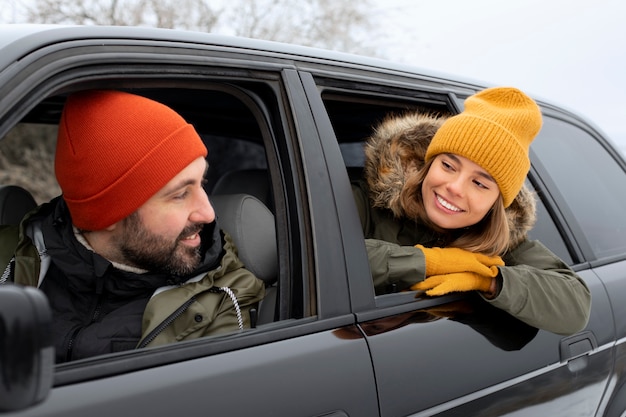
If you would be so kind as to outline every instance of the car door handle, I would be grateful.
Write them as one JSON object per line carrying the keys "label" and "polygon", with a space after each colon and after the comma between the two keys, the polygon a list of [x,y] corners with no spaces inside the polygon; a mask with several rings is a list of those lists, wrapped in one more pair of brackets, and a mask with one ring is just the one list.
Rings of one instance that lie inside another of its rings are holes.
{"label": "car door handle", "polygon": [[597,342],[592,331],[585,331],[575,335],[562,339],[560,343],[560,358],[562,363],[568,362],[568,368],[573,372],[577,371],[587,366],[589,353],[593,351],[597,346]]}

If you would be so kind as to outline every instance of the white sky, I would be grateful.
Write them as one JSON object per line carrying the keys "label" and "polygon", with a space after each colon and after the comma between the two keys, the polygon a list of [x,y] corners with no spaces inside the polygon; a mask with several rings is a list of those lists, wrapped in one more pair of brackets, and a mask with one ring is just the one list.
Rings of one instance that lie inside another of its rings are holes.
{"label": "white sky", "polygon": [[606,133],[613,142],[626,153],[626,102],[622,96],[626,91],[626,3],[622,0],[422,0],[373,0],[377,14],[383,21],[383,35],[378,42],[385,44],[387,59],[435,69],[497,84],[515,86],[533,95],[563,106],[584,116]]}
{"label": "white sky", "polygon": [[[386,59],[434,69],[496,84],[516,86],[535,96],[563,106],[584,116],[601,129],[626,154],[626,101],[621,97],[626,91],[626,1],[620,0],[371,0],[372,12],[379,21],[380,32],[369,37],[373,45],[379,47]],[[4,19],[31,0],[0,0],[0,14]],[[223,0],[210,0],[215,4]]]}

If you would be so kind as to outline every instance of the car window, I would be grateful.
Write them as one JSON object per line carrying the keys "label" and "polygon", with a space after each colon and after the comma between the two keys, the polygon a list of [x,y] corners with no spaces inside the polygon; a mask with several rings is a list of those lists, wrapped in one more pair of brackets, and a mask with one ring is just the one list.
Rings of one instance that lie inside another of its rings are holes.
{"label": "car window", "polygon": [[[257,312],[257,328],[282,320],[296,317],[294,312],[315,311],[302,307],[303,297],[294,293],[305,285],[295,283],[278,297],[279,282],[289,282],[291,278],[286,271],[292,271],[299,263],[299,253],[287,254],[291,249],[289,237],[298,223],[288,225],[285,219],[290,210],[295,210],[293,201],[288,208],[284,195],[290,190],[280,180],[282,166],[272,161],[286,161],[291,158],[280,154],[272,140],[283,133],[275,91],[265,83],[241,82],[230,80],[217,80],[213,85],[205,81],[199,86],[190,81],[188,87],[181,87],[186,83],[179,81],[174,89],[164,80],[159,88],[159,83],[151,80],[149,86],[143,87],[140,80],[130,90],[127,83],[118,87],[114,83],[103,81],[98,88],[119,89],[145,96],[170,106],[193,125],[207,146],[209,167],[206,186],[210,201],[218,200],[225,195],[252,194],[261,189],[268,191],[264,197],[254,195],[264,203],[274,217],[275,236],[283,236],[277,248],[276,264],[281,253],[282,259],[275,269],[277,275],[267,280],[261,277],[267,285],[266,297]],[[21,118],[0,141],[0,185],[18,185],[31,192],[39,204],[62,194],[54,174],[54,156],[58,123],[65,99],[72,92],[85,87],[76,86],[45,97],[32,108],[26,110]],[[239,172],[263,174],[237,178]],[[265,266],[268,260],[260,261],[263,270],[274,270]],[[253,265],[245,265],[254,272],[261,270]],[[276,215],[277,206],[281,207],[282,217]],[[303,274],[293,274],[299,279],[304,279]],[[284,305],[279,308],[280,299]],[[220,214],[216,208],[219,222]],[[226,230],[232,234],[235,230]]]}
{"label": "car window", "polygon": [[[365,157],[364,146],[367,137],[372,134],[377,124],[388,116],[400,114],[411,111],[423,113],[448,114],[455,112],[450,105],[443,105],[444,100],[437,102],[416,99],[420,94],[415,94],[409,99],[405,97],[396,97],[396,101],[392,100],[388,95],[376,97],[375,95],[363,96],[362,91],[351,96],[343,91],[341,95],[326,92],[322,97],[330,118],[347,171],[349,180],[354,180],[362,177]],[[537,220],[534,227],[529,234],[529,238],[539,240],[571,266],[573,260],[567,245],[555,222],[553,217],[541,197],[541,193],[537,192],[531,181],[527,181],[526,185],[536,193]],[[379,305],[388,305],[389,295],[377,296]]]}
{"label": "car window", "polygon": [[556,196],[560,195],[567,204],[567,208],[575,219],[591,250],[593,258],[600,259],[626,254],[626,196],[623,191],[626,180],[626,174],[609,152],[590,134],[573,124],[551,117],[545,117],[543,127],[532,148],[553,183],[550,192]]}
{"label": "car window", "polygon": [[[529,233],[529,238],[533,240],[537,240],[541,242],[555,254],[561,258],[565,262],[570,266],[574,263],[569,250],[560,232],[542,199],[539,193],[535,189],[536,201],[536,222],[534,227]],[[526,181],[526,185],[531,189],[534,189],[530,181]]]}
{"label": "car window", "polygon": [[57,128],[56,124],[45,122],[29,122],[25,121],[15,126],[0,142],[0,169],[2,173],[0,180],[0,185],[16,185],[24,188],[30,192],[38,203],[42,203],[62,194],[54,176],[54,157]]}

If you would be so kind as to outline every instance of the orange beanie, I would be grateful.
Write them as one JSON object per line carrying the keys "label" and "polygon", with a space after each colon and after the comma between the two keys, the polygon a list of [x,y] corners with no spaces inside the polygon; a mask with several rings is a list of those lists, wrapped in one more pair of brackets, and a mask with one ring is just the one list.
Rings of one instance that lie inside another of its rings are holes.
{"label": "orange beanie", "polygon": [[134,212],[182,170],[199,157],[206,157],[207,149],[193,127],[169,107],[144,97],[117,91],[86,91],[71,95],[67,100],[60,121],[57,141],[55,165],[56,176],[75,226],[85,230],[101,230],[121,220]]}

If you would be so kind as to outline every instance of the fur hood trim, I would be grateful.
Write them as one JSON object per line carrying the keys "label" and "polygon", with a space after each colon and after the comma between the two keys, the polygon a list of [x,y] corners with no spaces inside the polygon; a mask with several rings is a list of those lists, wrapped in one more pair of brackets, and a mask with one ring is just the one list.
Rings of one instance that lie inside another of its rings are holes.
{"label": "fur hood trim", "polygon": [[[433,114],[408,113],[401,115],[389,116],[377,126],[365,145],[365,159],[364,174],[369,190],[370,201],[373,207],[391,210],[394,216],[398,218],[404,217],[404,211],[400,202],[400,195],[406,180],[409,175],[418,171],[424,164],[424,159],[428,145],[437,130],[447,118]],[[535,197],[525,184],[512,203],[506,210],[509,221],[510,231],[510,248],[514,248],[526,238],[529,230],[534,226],[536,205]]]}

